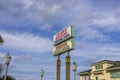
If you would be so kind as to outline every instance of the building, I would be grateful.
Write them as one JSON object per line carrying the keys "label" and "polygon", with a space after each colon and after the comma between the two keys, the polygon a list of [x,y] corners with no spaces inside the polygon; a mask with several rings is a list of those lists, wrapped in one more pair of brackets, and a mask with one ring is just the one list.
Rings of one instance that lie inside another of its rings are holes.
{"label": "building", "polygon": [[78,73],[79,77],[80,75],[80,80],[120,80],[120,61],[112,61],[108,60],[105,60],[101,61],[91,64],[91,69]]}

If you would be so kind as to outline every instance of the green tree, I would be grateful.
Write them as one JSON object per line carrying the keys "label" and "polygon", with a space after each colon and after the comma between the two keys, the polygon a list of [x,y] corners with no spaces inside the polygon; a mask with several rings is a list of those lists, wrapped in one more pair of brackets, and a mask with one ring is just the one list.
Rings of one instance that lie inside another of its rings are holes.
{"label": "green tree", "polygon": [[14,80],[16,79],[10,76],[7,76],[7,80]]}
{"label": "green tree", "polygon": [[[6,80],[14,80],[16,79],[11,76],[7,76]],[[0,79],[0,80],[4,80],[4,75],[2,79]]]}

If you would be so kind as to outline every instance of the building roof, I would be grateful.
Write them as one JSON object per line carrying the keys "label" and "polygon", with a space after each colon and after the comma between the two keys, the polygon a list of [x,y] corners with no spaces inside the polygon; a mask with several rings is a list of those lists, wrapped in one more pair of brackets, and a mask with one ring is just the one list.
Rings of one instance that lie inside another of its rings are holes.
{"label": "building roof", "polygon": [[93,70],[91,69],[87,70],[77,73],[79,74],[77,75],[90,75],[90,72]]}
{"label": "building roof", "polygon": [[100,64],[108,63],[112,64],[116,62],[115,61],[107,60],[103,60],[92,64],[92,66],[98,64],[99,64],[102,63]]}
{"label": "building roof", "polygon": [[113,65],[112,66],[107,68],[107,70],[111,70],[120,69],[120,61],[115,61]]}

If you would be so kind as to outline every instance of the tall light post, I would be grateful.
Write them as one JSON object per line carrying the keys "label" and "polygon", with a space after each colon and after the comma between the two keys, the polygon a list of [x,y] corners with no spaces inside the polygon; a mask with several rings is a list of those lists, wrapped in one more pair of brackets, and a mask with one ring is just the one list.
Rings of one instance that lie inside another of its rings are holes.
{"label": "tall light post", "polygon": [[74,80],[76,80],[76,76],[77,64],[74,62],[72,66],[72,69],[74,73]]}
{"label": "tall light post", "polygon": [[6,69],[5,67],[5,69],[4,80],[6,80],[8,68],[11,58],[10,54],[8,52],[4,57],[4,61]]}
{"label": "tall light post", "polygon": [[41,80],[43,80],[44,71],[42,70],[40,70],[40,72]]}

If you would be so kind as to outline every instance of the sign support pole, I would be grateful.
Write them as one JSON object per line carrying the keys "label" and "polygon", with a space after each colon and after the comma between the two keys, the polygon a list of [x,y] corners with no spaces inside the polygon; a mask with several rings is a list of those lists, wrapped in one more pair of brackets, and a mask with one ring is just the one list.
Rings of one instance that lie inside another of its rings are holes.
{"label": "sign support pole", "polygon": [[70,80],[70,61],[69,50],[66,57],[66,80]]}
{"label": "sign support pole", "polygon": [[54,56],[58,56],[57,60],[56,61],[56,80],[60,80],[60,69],[61,65],[60,54],[68,52],[67,53],[65,60],[67,62],[65,63],[66,67],[66,80],[70,80],[70,60],[69,51],[74,50],[74,44],[72,38],[74,38],[74,30],[72,25],[71,25],[66,28],[62,30],[56,34],[55,34],[53,38],[54,42],[54,46],[55,46],[53,50],[53,52]]}
{"label": "sign support pole", "polygon": [[56,71],[56,80],[60,80],[60,71],[61,63],[60,56],[59,54],[56,62],[57,66],[56,64],[57,67],[56,68],[57,73]]}

